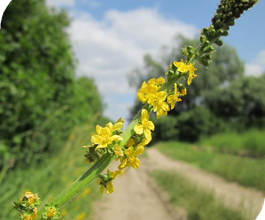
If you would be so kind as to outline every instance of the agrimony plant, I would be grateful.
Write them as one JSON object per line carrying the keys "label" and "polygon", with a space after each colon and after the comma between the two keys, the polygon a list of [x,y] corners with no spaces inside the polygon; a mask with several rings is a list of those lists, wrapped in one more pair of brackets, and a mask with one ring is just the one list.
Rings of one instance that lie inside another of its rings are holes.
{"label": "agrimony plant", "polygon": [[[14,203],[14,207],[18,210],[20,218],[24,220],[40,219],[51,220],[60,218],[59,210],[86,187],[92,181],[97,177],[101,194],[106,190],[108,194],[114,192],[113,180],[127,167],[131,167],[136,169],[141,165],[138,156],[144,152],[144,148],[152,139],[152,132],[155,128],[153,122],[149,120],[149,113],[154,112],[158,118],[165,115],[174,108],[177,102],[180,102],[187,92],[186,83],[189,87],[193,79],[197,77],[196,73],[195,63],[198,62],[204,66],[208,66],[211,62],[212,54],[214,51],[213,43],[221,47],[222,41],[219,37],[227,36],[230,28],[235,24],[235,20],[241,16],[245,11],[254,6],[258,0],[221,0],[215,14],[209,27],[202,29],[200,37],[200,43],[197,48],[190,46],[182,49],[182,54],[186,57],[186,61],[174,61],[168,65],[168,69],[165,74],[165,78],[161,77],[151,79],[147,82],[143,82],[141,87],[137,93],[138,100],[142,102],[143,107],[124,131],[123,130],[124,120],[121,118],[114,124],[110,122],[103,127],[96,125],[95,133],[91,138],[91,144],[85,147],[87,150],[85,156],[88,163],[94,163],[94,165],[89,169],[67,189],[63,191],[48,204],[38,211],[40,200],[37,195],[27,191],[19,201]],[[119,160],[120,164],[115,172],[108,170],[106,174],[100,174],[114,160]]]}

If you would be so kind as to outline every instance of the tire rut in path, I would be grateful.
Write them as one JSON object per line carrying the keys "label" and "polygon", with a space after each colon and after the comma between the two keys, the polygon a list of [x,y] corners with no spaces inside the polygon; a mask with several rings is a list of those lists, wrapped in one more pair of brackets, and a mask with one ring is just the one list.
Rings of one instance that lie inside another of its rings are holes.
{"label": "tire rut in path", "polygon": [[233,182],[229,182],[220,177],[216,175],[199,169],[185,162],[174,160],[168,157],[161,153],[155,148],[149,148],[148,151],[148,156],[150,163],[158,169],[175,171],[183,175],[199,187],[205,190],[213,193],[219,200],[223,201],[226,206],[233,209],[242,211],[245,216],[249,219],[254,220],[257,216],[261,210],[265,196],[264,193],[259,191],[252,188],[247,188]]}

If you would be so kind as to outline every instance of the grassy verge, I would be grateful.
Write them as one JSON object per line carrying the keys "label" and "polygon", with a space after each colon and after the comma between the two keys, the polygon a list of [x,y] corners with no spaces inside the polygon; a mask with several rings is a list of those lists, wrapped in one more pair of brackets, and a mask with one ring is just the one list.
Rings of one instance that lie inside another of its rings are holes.
{"label": "grassy verge", "polygon": [[247,186],[254,187],[260,190],[265,191],[265,177],[264,173],[265,167],[265,159],[256,159],[244,157],[233,155],[228,155],[211,151],[203,150],[195,146],[186,143],[174,142],[168,142],[166,143],[159,143],[155,145],[160,151],[174,159],[185,161],[200,168],[201,168],[219,175],[230,181],[235,181],[242,185]]}
{"label": "grassy verge", "polygon": [[[91,131],[90,126],[78,127],[70,137],[62,151],[58,152],[58,155],[54,158],[47,159],[43,165],[39,166],[33,166],[26,170],[16,169],[15,171],[7,173],[0,186],[0,204],[1,210],[0,215],[0,219],[5,219],[14,220],[18,219],[18,213],[14,210],[12,210],[12,202],[15,201],[27,190],[37,193],[42,200],[43,204],[48,202],[62,190],[71,184],[71,182],[80,176],[88,168],[88,164],[84,161],[84,150],[80,147],[88,143],[87,142],[88,136]],[[99,196],[98,187],[96,188],[94,182],[78,196],[73,203],[71,203],[61,210],[61,214],[63,215],[65,220],[81,220],[87,218],[92,211],[91,205]]]}
{"label": "grassy verge", "polygon": [[259,130],[254,129],[247,131],[240,134],[231,132],[230,133],[218,134],[210,137],[204,138],[201,139],[199,145],[204,146],[211,148],[220,152],[235,154],[252,157],[265,157],[265,144],[264,139],[265,131],[263,130]]}
{"label": "grassy verge", "polygon": [[213,195],[200,190],[186,179],[182,176],[175,173],[170,173],[163,171],[154,171],[153,176],[160,186],[166,191],[170,194],[171,200],[174,203],[178,206],[183,208],[187,211],[188,220],[224,220],[245,220],[242,215],[238,212],[227,208],[220,202],[215,199]]}

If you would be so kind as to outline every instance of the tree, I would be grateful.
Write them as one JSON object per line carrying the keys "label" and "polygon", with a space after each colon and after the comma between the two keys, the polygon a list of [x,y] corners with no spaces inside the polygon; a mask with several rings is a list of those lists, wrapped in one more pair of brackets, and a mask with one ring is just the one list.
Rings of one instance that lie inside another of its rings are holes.
{"label": "tree", "polygon": [[220,118],[225,121],[232,121],[234,125],[235,129],[240,131],[248,129],[251,127],[260,127],[260,128],[265,126],[265,86],[264,88],[265,80],[265,73],[259,77],[247,76],[241,79],[231,82],[228,86],[216,88],[211,92],[207,92],[205,95],[205,105]]}
{"label": "tree", "polygon": [[2,27],[0,31],[0,49],[1,51],[0,60],[0,142],[6,147],[1,149],[8,149],[8,154],[17,161],[23,161],[23,163],[30,163],[33,157],[42,157],[41,152],[56,152],[68,135],[71,130],[75,125],[89,120],[97,112],[101,113],[103,109],[101,100],[93,81],[85,78],[75,79],[75,61],[66,29],[70,25],[70,20],[64,11],[57,11],[46,6],[44,0],[13,0],[8,7],[3,16]]}

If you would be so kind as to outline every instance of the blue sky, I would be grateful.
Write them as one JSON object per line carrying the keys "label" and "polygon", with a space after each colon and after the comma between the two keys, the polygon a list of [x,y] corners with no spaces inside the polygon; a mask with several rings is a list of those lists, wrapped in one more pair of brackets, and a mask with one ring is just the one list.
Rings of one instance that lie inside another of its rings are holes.
{"label": "blue sky", "polygon": [[[69,33],[74,50],[79,61],[77,72],[78,76],[84,75],[95,78],[97,84],[105,102],[108,106],[105,113],[114,120],[121,116],[127,118],[128,116],[128,109],[133,103],[136,91],[128,86],[126,75],[134,68],[142,66],[142,58],[144,54],[149,53],[155,57],[159,57],[159,50],[162,45],[169,45],[176,34],[181,34],[187,37],[195,37],[203,27],[209,26],[211,18],[214,14],[219,1],[217,0],[188,0],[184,1],[170,0],[132,0],[128,1],[122,0],[116,0],[112,1],[106,0],[47,0],[47,3],[52,6],[65,8],[73,18],[72,24],[69,29]],[[265,30],[263,22],[265,21],[265,1],[260,1],[257,5],[242,16],[231,30],[229,36],[225,38],[225,41],[235,48],[241,58],[246,64],[246,74],[251,75],[258,75],[265,71]]]}

